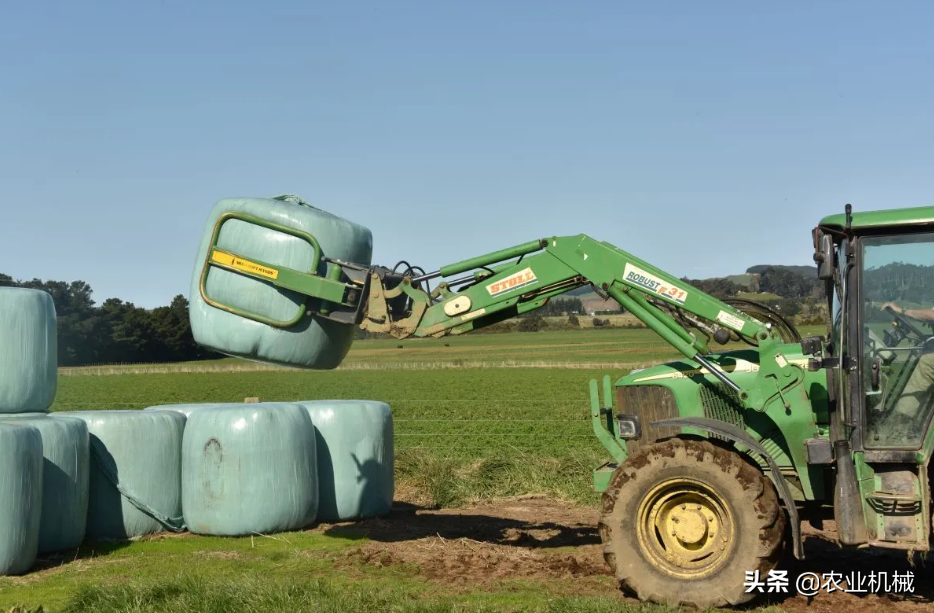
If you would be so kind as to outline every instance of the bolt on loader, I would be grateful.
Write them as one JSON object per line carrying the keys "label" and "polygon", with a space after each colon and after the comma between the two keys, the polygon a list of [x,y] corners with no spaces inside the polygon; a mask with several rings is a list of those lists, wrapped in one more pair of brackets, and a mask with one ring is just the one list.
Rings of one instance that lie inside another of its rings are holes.
{"label": "bolt on loader", "polygon": [[[769,574],[787,553],[804,560],[801,525],[835,521],[838,545],[847,548],[884,548],[926,553],[930,549],[932,511],[929,469],[934,437],[934,327],[934,207],[856,212],[848,204],[842,213],[825,216],[813,230],[815,276],[823,282],[829,318],[825,335],[802,338],[792,323],[769,306],[745,300],[715,298],[619,248],[583,234],[543,238],[451,264],[432,272],[402,262],[393,269],[331,259],[319,251],[311,273],[257,260],[213,246],[203,265],[243,274],[300,296],[310,316],[400,338],[462,335],[540,308],[554,297],[588,285],[604,299],[612,299],[683,354],[681,360],[589,382],[591,419],[595,436],[607,450],[607,461],[592,472],[594,488],[603,495],[599,527],[605,558],[623,590],[642,600],[705,607],[743,604],[754,597],[744,586],[749,573]],[[217,224],[234,219],[284,231],[272,220],[231,214]],[[741,346],[713,351],[711,344]]]}

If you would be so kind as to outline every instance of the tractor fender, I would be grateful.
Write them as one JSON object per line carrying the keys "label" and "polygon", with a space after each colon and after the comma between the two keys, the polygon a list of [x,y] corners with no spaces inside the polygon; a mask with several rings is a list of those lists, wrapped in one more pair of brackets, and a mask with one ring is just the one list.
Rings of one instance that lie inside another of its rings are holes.
{"label": "tractor fender", "polygon": [[777,487],[789,515],[790,520],[795,558],[801,560],[805,558],[802,543],[798,511],[789,486],[775,461],[767,451],[746,432],[731,424],[709,418],[695,417],[678,417],[654,422],[650,425],[655,428],[676,426],[697,428],[729,439],[735,442],[741,443],[762,457],[768,464],[771,470],[771,476]]}

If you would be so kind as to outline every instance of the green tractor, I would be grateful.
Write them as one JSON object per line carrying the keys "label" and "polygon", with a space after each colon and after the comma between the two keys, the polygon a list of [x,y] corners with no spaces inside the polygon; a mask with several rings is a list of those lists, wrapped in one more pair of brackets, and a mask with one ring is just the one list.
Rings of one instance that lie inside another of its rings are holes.
{"label": "green tractor", "polygon": [[[305,273],[214,248],[205,262],[311,297],[308,314],[396,337],[436,337],[467,333],[542,307],[550,298],[587,285],[640,319],[684,356],[682,360],[590,383],[592,425],[611,460],[593,471],[594,486],[602,495],[601,535],[606,559],[622,589],[643,600],[708,607],[745,603],[755,595],[746,588],[750,572],[764,576],[775,569],[786,551],[803,560],[801,523],[833,518],[840,546],[856,548],[875,547],[924,552],[930,548],[932,512],[928,470],[934,432],[931,425],[934,367],[934,207],[855,213],[848,204],[844,214],[828,216],[813,230],[815,273],[825,284],[830,320],[825,336],[802,338],[791,323],[767,306],[740,300],[718,300],[613,245],[582,235],[544,238],[452,264],[430,273],[408,266],[403,271],[321,258],[328,274]],[[235,214],[227,217],[276,229],[272,222]],[[741,349],[712,352],[710,345],[744,343]]]}

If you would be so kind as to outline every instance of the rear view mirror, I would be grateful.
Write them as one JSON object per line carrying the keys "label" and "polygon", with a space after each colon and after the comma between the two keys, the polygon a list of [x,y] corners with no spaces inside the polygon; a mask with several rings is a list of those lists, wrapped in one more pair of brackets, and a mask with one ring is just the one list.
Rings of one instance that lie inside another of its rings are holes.
{"label": "rear view mirror", "polygon": [[818,239],[814,259],[818,266],[818,278],[822,280],[830,280],[834,278],[834,244],[830,235],[821,233]]}

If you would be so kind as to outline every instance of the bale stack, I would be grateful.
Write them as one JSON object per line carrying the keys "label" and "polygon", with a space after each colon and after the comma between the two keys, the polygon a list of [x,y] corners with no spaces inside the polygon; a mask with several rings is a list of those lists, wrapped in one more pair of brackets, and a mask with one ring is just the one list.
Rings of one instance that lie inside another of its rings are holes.
{"label": "bale stack", "polygon": [[[393,428],[388,404],[368,401],[332,401],[213,403],[153,406],[143,411],[118,409],[49,414],[58,386],[56,314],[51,295],[38,290],[0,287],[0,484],[0,575],[27,573],[39,555],[77,547],[85,539],[127,539],[168,530],[230,536],[298,530],[320,521],[343,521],[388,513],[393,499]],[[208,219],[191,283],[189,315],[193,336],[200,345],[238,358],[309,369],[334,369],[343,361],[353,341],[355,327],[319,317],[315,299],[276,287],[269,280],[241,274],[245,258],[278,267],[326,275],[333,272],[322,259],[315,265],[316,250],[329,259],[369,266],[373,239],[368,229],[310,205],[293,196],[264,199],[230,199],[217,202]],[[215,249],[231,265],[204,267]],[[252,270],[272,271],[254,263]]]}
{"label": "bale stack", "polygon": [[66,416],[52,416],[42,413],[26,413],[0,416],[0,422],[36,428],[41,437],[43,458],[41,515],[38,542],[38,555],[77,548],[85,538],[88,506],[90,457],[89,452],[89,434],[86,424],[78,419]]}
{"label": "bale stack", "polygon": [[[11,445],[2,452],[22,455],[0,461],[5,476],[0,481],[0,509],[12,504],[31,509],[27,515],[0,512],[0,574],[22,572],[33,564],[37,555],[75,548],[86,538],[128,538],[181,526],[180,489],[180,448],[185,416],[178,412],[97,411],[49,415],[57,390],[58,351],[56,312],[50,294],[33,289],[0,287],[0,423]],[[38,438],[38,452],[42,460],[38,477],[26,465],[22,470],[5,468],[26,462],[36,450],[16,437],[30,437],[32,431]],[[29,477],[29,489],[17,480]],[[35,488],[40,493],[37,499],[29,498]]]}
{"label": "bale stack", "polygon": [[53,300],[48,293],[30,288],[4,287],[0,289],[0,465],[3,469],[0,473],[0,575],[23,573],[33,566],[38,555],[77,547],[84,538],[88,495],[89,439],[86,427],[79,421],[50,417],[48,412],[57,392],[58,347],[56,314]]}

